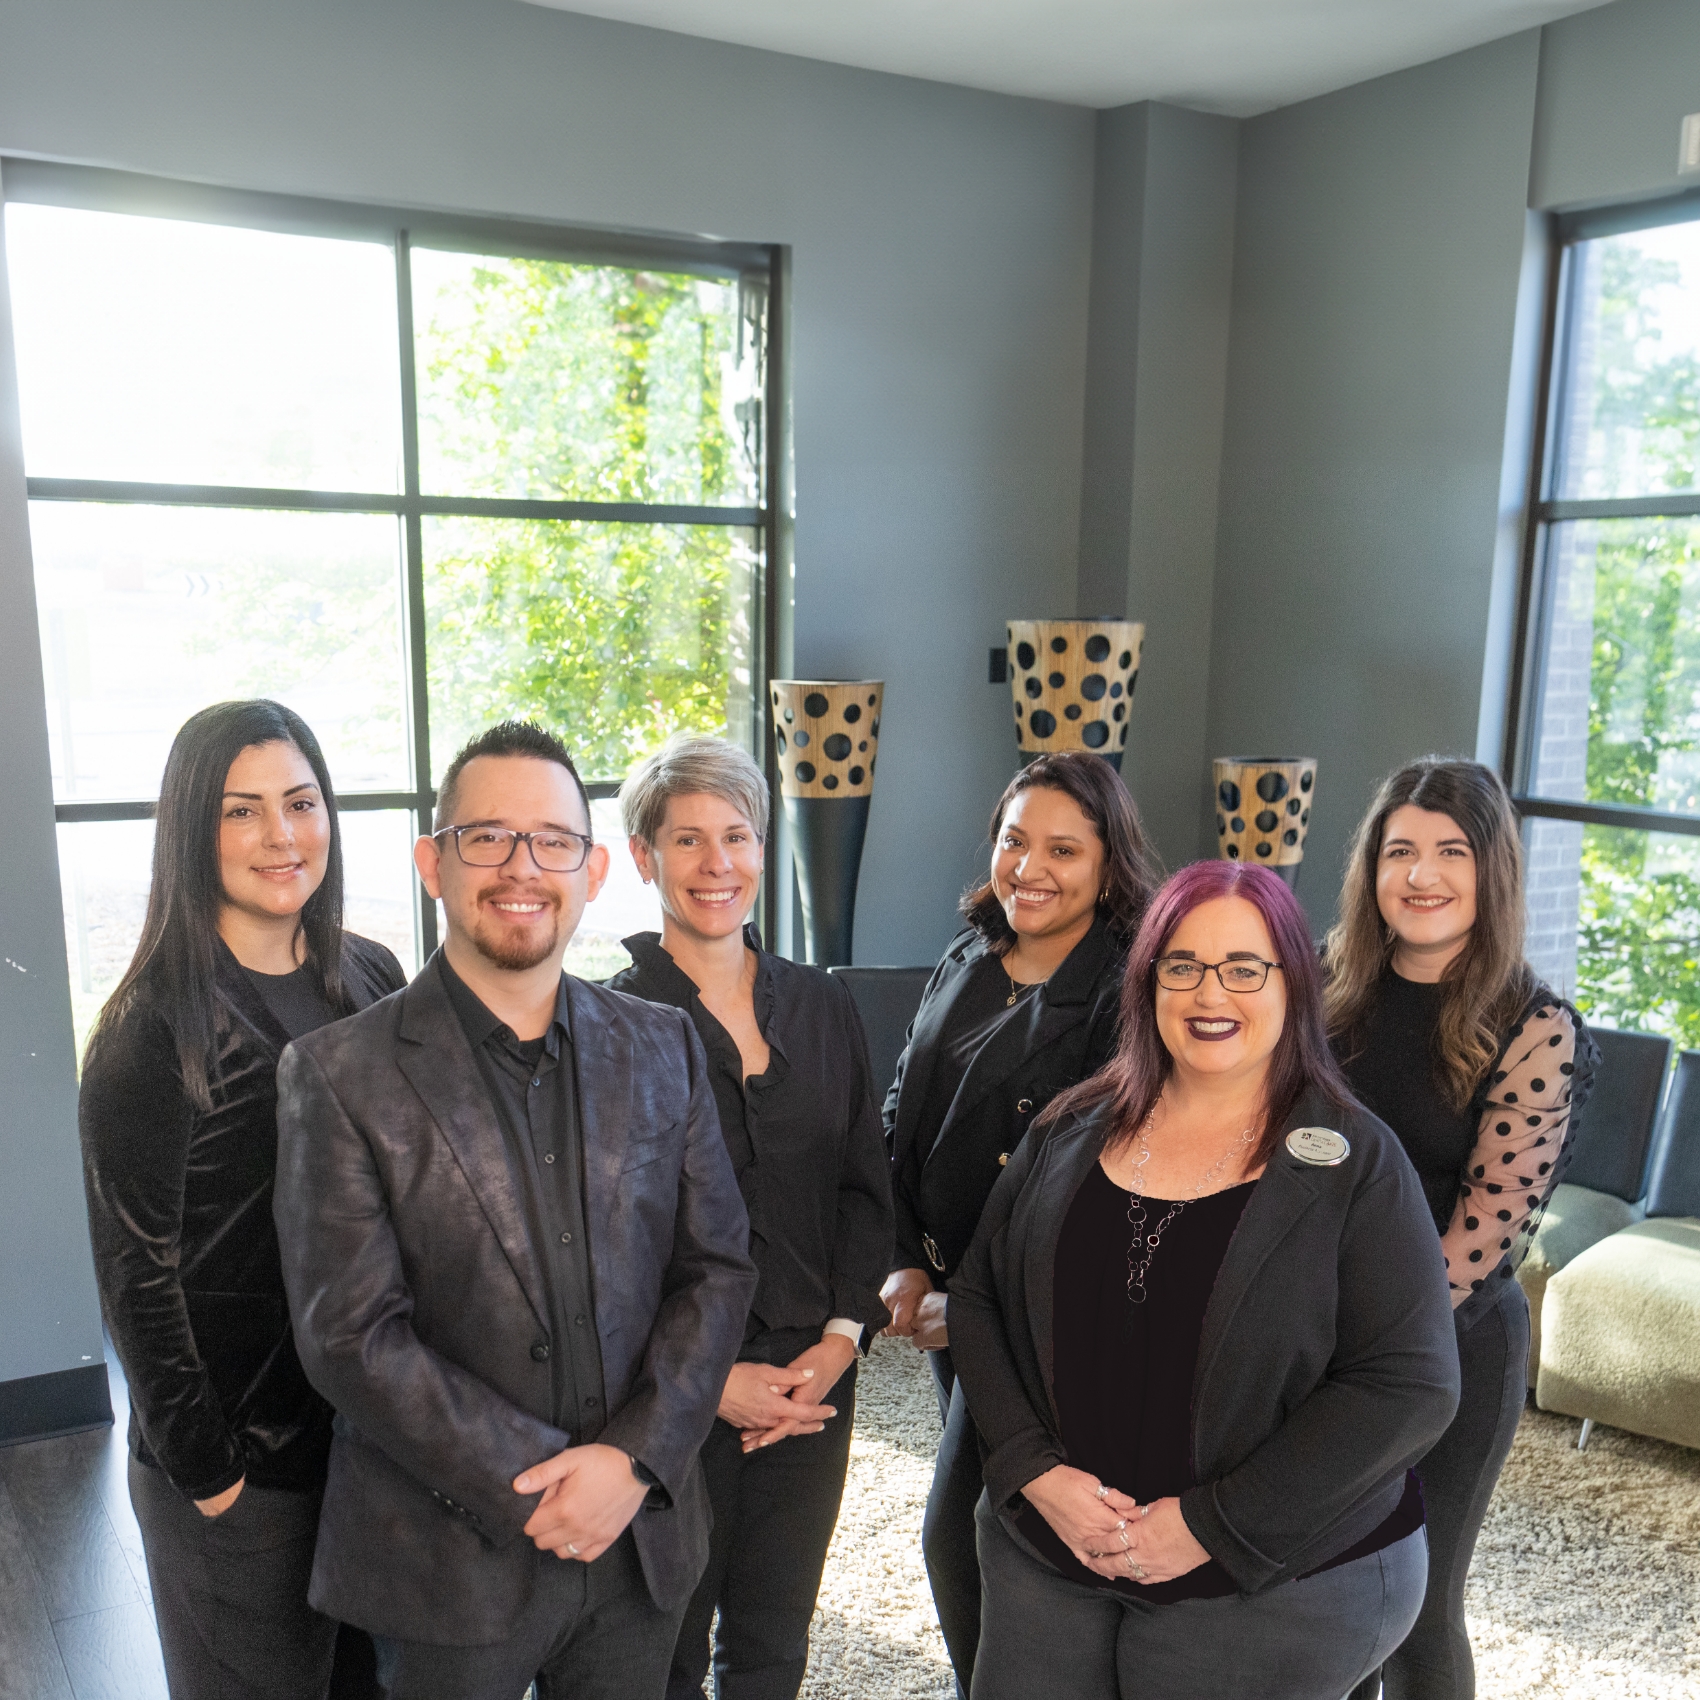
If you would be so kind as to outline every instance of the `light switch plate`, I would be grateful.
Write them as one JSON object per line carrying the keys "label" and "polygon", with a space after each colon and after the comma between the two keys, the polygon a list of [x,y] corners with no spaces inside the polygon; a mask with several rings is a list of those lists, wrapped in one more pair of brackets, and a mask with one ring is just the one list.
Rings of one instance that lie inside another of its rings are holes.
{"label": "light switch plate", "polygon": [[1680,134],[1678,176],[1700,176],[1700,111],[1685,116],[1681,123]]}

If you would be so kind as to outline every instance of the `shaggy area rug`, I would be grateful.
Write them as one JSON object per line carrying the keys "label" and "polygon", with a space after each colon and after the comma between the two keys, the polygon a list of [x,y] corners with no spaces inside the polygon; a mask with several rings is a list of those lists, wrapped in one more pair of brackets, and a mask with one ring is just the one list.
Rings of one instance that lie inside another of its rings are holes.
{"label": "shaggy area rug", "polygon": [[[1700,1696],[1700,1453],[1601,1428],[1582,1454],[1574,1450],[1578,1424],[1530,1408],[1494,1499],[1470,1576],[1468,1602],[1481,1700],[1692,1700]],[[922,1513],[939,1431],[932,1379],[922,1358],[903,1342],[880,1340],[863,1367],[849,1480],[814,1624],[806,1700],[948,1700],[954,1689],[930,1599],[919,1543]]]}

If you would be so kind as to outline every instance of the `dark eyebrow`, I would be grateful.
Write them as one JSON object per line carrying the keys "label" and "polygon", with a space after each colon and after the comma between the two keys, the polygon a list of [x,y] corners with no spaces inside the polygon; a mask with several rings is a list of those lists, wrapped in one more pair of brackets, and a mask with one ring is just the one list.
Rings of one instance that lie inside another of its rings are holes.
{"label": "dark eyebrow", "polygon": [[1247,960],[1258,961],[1264,960],[1259,953],[1245,950],[1229,951],[1225,959],[1229,961]]}
{"label": "dark eyebrow", "polygon": [[[227,799],[263,801],[263,793],[249,793],[227,790],[222,795]],[[285,797],[292,796],[299,792],[318,789],[315,781],[308,781],[289,788],[281,794]]]}
{"label": "dark eyebrow", "polygon": [[[588,838],[592,836],[590,832],[548,821],[533,830],[545,832],[556,832],[569,834],[582,838]],[[504,820],[493,818],[485,818],[455,824],[462,827],[492,827],[504,830],[516,830],[509,827]]]}
{"label": "dark eyebrow", "polygon": [[[1466,836],[1458,835],[1437,841],[1437,847],[1462,846],[1469,849],[1469,842]],[[1415,841],[1408,838],[1401,837],[1384,840],[1382,847],[1383,851],[1395,846],[1417,847]]]}
{"label": "dark eyebrow", "polygon": [[1177,958],[1183,958],[1196,960],[1196,953],[1192,951],[1183,949],[1174,949],[1164,952],[1164,955]]}

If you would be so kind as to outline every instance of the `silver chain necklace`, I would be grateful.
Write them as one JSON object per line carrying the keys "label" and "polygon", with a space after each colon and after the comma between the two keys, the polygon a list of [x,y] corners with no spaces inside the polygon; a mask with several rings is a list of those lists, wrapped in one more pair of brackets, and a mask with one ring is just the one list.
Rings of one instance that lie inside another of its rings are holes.
{"label": "silver chain necklace", "polygon": [[1188,1197],[1175,1201],[1154,1229],[1147,1232],[1148,1216],[1144,1197],[1138,1187],[1139,1172],[1150,1160],[1151,1152],[1148,1140],[1156,1109],[1154,1104],[1138,1134],[1138,1149],[1129,1186],[1128,1221],[1134,1232],[1128,1251],[1127,1294],[1130,1302],[1141,1305],[1147,1298],[1146,1280],[1154,1257],[1163,1235],[1188,1204],[1205,1195],[1231,1159],[1253,1143],[1256,1129],[1248,1127],[1208,1170]]}

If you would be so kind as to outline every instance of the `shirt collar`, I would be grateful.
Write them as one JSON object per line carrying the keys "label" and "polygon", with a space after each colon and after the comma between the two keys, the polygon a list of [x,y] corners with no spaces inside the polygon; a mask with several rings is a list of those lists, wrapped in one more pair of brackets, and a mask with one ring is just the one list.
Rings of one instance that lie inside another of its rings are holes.
{"label": "shirt collar", "polygon": [[[492,1012],[453,969],[444,950],[439,946],[433,959],[448,997],[470,1047],[476,1050],[494,1036],[500,1036],[512,1044],[519,1042],[509,1026]],[[565,974],[558,985],[555,1014],[547,1037],[556,1041],[548,1047],[553,1052],[562,1041],[571,1041],[570,1022]]]}

